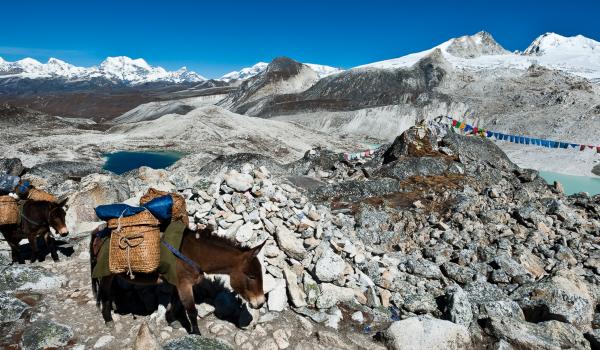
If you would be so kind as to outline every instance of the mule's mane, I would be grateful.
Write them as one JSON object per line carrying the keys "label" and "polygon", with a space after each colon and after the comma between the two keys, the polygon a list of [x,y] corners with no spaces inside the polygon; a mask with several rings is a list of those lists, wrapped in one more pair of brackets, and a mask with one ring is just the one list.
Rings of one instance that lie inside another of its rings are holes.
{"label": "mule's mane", "polygon": [[196,231],[186,230],[188,234],[198,234],[201,240],[206,241],[210,241],[210,243],[223,248],[234,248],[243,252],[247,252],[253,248],[241,246],[237,241],[232,240],[225,237],[218,236],[211,231],[210,227],[205,229]]}

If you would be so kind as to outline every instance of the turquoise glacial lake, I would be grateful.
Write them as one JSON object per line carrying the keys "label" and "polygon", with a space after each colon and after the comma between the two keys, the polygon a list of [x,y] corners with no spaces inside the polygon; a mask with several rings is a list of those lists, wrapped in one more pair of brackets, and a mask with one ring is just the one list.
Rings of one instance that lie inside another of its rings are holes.
{"label": "turquoise glacial lake", "polygon": [[103,169],[113,172],[117,174],[122,174],[126,172],[143,166],[147,166],[156,169],[162,169],[171,165],[184,156],[184,154],[177,152],[158,151],[146,152],[120,151],[104,155],[106,159]]}
{"label": "turquoise glacial lake", "polygon": [[553,172],[540,171],[539,173],[541,177],[545,179],[548,184],[553,184],[554,181],[559,181],[563,186],[567,195],[582,192],[586,192],[591,195],[600,194],[600,177],[591,177],[567,175]]}

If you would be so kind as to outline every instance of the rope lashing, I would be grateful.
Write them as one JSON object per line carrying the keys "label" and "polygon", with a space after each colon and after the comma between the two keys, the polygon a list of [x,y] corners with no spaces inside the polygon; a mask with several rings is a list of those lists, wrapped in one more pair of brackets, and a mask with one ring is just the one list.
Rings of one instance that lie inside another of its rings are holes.
{"label": "rope lashing", "polygon": [[127,237],[125,236],[120,238],[119,243],[119,247],[126,250],[127,256],[128,271],[127,274],[130,278],[130,279],[134,279],[134,277],[131,265],[130,252],[131,248],[134,248],[140,245],[144,240],[143,234]]}

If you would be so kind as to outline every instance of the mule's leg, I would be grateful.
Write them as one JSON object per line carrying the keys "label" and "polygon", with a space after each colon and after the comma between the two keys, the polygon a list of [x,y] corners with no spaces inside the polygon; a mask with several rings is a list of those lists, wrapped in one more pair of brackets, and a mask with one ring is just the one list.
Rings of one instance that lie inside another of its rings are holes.
{"label": "mule's leg", "polygon": [[21,264],[25,263],[24,259],[20,256],[20,252],[18,242],[7,241],[11,249],[11,254],[12,264],[17,263]]}
{"label": "mule's leg", "polygon": [[196,334],[200,335],[197,318],[198,313],[196,307],[193,292],[193,287],[194,283],[188,279],[180,279],[179,283],[177,287],[178,294],[182,304],[186,311],[188,319],[190,323],[191,327],[191,334]]}
{"label": "mule's leg", "polygon": [[34,237],[29,236],[28,239],[31,249],[31,263],[35,263],[38,259],[40,262],[44,260],[42,259],[41,259],[37,243],[37,236],[32,236]]}
{"label": "mule's leg", "polygon": [[55,239],[54,238],[51,234],[50,232],[47,232],[44,237],[47,246],[50,252],[52,258],[55,262],[59,261],[59,257],[57,252],[56,243]]}
{"label": "mule's leg", "polygon": [[180,306],[180,302],[177,290],[173,287],[171,292],[170,301],[165,314],[165,318],[168,324],[170,324],[176,320],[177,311],[181,308]]}
{"label": "mule's leg", "polygon": [[112,276],[101,277],[100,286],[100,295],[102,315],[105,322],[108,323],[113,321],[112,316]]}

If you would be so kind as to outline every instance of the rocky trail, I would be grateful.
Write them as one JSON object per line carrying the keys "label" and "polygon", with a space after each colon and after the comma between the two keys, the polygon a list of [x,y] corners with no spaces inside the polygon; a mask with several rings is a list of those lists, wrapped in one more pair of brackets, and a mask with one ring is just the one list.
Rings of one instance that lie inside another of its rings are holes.
{"label": "rocky trail", "polygon": [[[294,162],[283,164],[265,155],[234,154],[195,164],[191,155],[166,170],[141,168],[122,175],[90,173],[76,180],[44,176],[43,172],[22,175],[58,196],[69,196],[67,222],[73,233],[68,244],[74,252],[57,263],[47,261],[30,265],[8,265],[7,246],[1,245],[0,310],[1,345],[14,349],[63,348],[142,348],[191,349],[195,348],[292,349],[469,349],[591,349],[600,346],[600,282],[600,196],[564,195],[559,184],[548,185],[535,171],[517,167],[492,141],[454,134],[440,124],[413,127],[377,151],[373,158],[352,162],[340,161],[336,153],[315,148]],[[188,336],[177,322],[168,326],[164,318],[164,287],[148,289],[120,285],[124,311],[132,311],[116,317],[113,325],[105,326],[92,294],[89,279],[88,231],[99,224],[92,209],[99,204],[121,202],[136,204],[149,187],[178,192],[185,196],[191,225],[213,225],[216,234],[246,247],[267,242],[260,255],[267,303],[259,310],[248,309],[229,291],[227,278],[212,277],[196,291],[202,337]]]}

